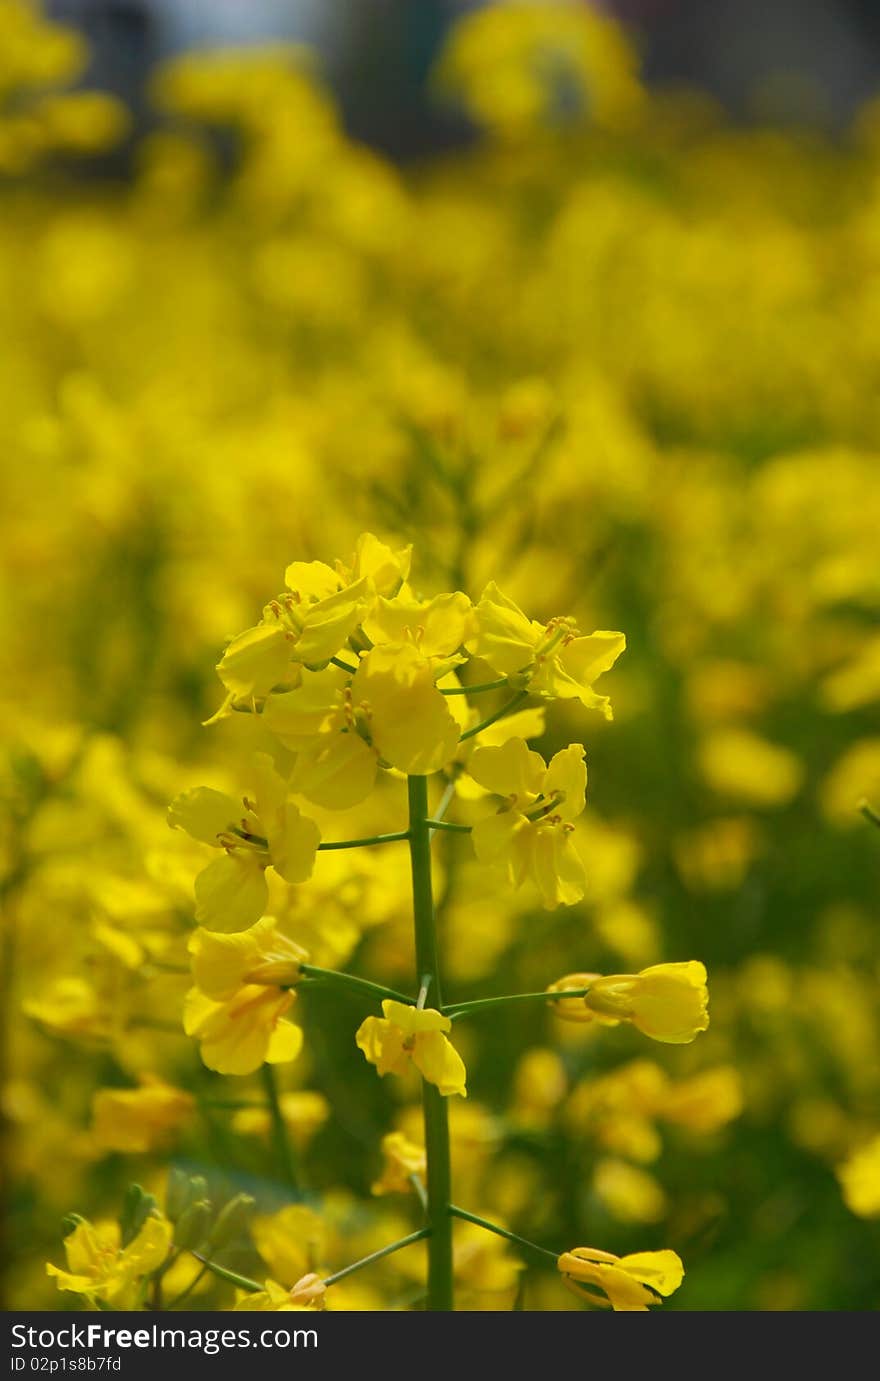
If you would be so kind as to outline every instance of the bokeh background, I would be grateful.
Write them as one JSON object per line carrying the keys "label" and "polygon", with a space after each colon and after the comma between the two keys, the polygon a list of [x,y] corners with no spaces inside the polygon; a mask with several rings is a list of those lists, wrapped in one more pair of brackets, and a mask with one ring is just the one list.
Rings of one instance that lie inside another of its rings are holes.
{"label": "bokeh background", "polygon": [[[880,1302],[880,1071],[878,1025],[880,834],[858,807],[880,801],[880,114],[880,25],[866,3],[627,0],[619,4],[263,3],[0,0],[0,351],[3,983],[2,1087],[4,1300],[9,1309],[74,1307],[44,1274],[59,1259],[62,1215],[114,1216],[132,1178],[159,1193],[170,1164],[207,1175],[214,1193],[252,1192],[259,1216],[226,1255],[237,1268],[293,1280],[316,1259],[337,1268],[413,1225],[405,1198],[372,1195],[383,1133],[416,1124],[416,1087],[376,1078],[353,1047],[359,1007],[324,995],[302,1001],[307,1054],[283,1070],[288,1124],[301,1153],[306,1196],[292,1213],[258,1106],[258,1082],[210,1075],[179,1026],[197,850],[164,823],[167,800],[196,782],[232,783],[255,742],[241,724],[201,728],[221,698],[213,668],[226,638],[252,623],[291,560],[344,556],[361,530],[415,543],[417,580],[425,592],[497,582],[537,618],[572,612],[584,627],[623,628],[630,646],[608,679],[614,723],[553,709],[542,751],[584,739],[590,769],[589,808],[577,834],[591,882],[586,905],[550,913],[487,888],[464,843],[444,838],[440,905],[447,987],[459,999],[540,987],[569,970],[632,971],[656,961],[701,958],[709,967],[712,1027],[691,1047],[662,1049],[630,1031],[568,1026],[542,1010],[474,1020],[462,1035],[472,1093],[453,1120],[458,1199],[554,1250],[587,1243],[617,1252],[672,1246],[685,1260],[686,1282],[665,1307],[683,1310],[873,1310]],[[399,857],[330,855],[290,902],[287,925],[319,962],[402,983],[411,971],[406,871]],[[461,1234],[458,1283],[469,1308],[575,1309],[553,1274],[520,1276],[496,1241]],[[408,1308],[419,1298],[421,1262],[417,1248],[354,1280],[338,1308]],[[147,1077],[178,1091],[152,1125],[99,1115],[101,1090],[132,1088]],[[195,1296],[201,1308],[228,1308],[232,1293],[215,1282]]]}

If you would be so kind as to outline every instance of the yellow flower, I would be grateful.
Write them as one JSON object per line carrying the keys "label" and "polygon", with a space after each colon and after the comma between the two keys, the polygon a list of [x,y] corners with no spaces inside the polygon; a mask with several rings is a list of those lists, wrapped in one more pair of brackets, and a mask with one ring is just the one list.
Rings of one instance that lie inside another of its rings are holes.
{"label": "yellow flower", "polygon": [[240,1291],[232,1311],[285,1312],[309,1312],[309,1305],[293,1299],[292,1293],[272,1279],[266,1279],[264,1290],[247,1293]]}
{"label": "yellow flower", "polygon": [[295,1059],[302,1047],[302,1031],[284,1018],[296,996],[288,989],[299,980],[301,963],[307,958],[306,952],[278,930],[275,917],[264,917],[247,931],[226,935],[196,929],[188,943],[195,986],[187,995],[184,1011],[184,1031],[199,1038],[203,1062],[210,1068],[229,1074],[253,1073],[264,1061],[275,1063]]}
{"label": "yellow flower", "polygon": [[576,1248],[559,1256],[557,1265],[570,1289],[588,1303],[605,1308],[610,1307],[616,1312],[648,1311],[649,1306],[658,1304],[678,1288],[684,1276],[683,1264],[677,1254],[670,1250],[631,1254],[621,1258],[606,1252],[590,1248]]}
{"label": "yellow flower", "polygon": [[582,745],[570,745],[556,754],[549,765],[520,738],[512,738],[502,745],[477,748],[470,760],[467,771],[478,784],[506,799],[498,813],[478,821],[472,828],[472,840],[478,861],[501,868],[510,883],[518,887],[528,878],[539,888],[545,907],[574,904],[583,897],[586,884],[585,870],[572,842],[573,821],[583,810],[587,775]]}
{"label": "yellow flower", "polygon": [[669,1089],[662,1106],[662,1116],[667,1121],[699,1133],[712,1133],[740,1114],[745,1103],[741,1076],[733,1066],[722,1065],[703,1071],[677,1083]]}
{"label": "yellow flower", "polygon": [[189,990],[184,1005],[184,1031],[200,1041],[202,1060],[207,1067],[223,1074],[244,1075],[254,1072],[264,1063],[278,1063],[294,1060],[302,1049],[303,1037],[301,1029],[283,1018],[295,1000],[295,993],[257,984],[250,984],[240,988],[230,1000],[214,1001],[196,988]]}
{"label": "yellow flower", "polygon": [[368,532],[360,536],[349,565],[337,561],[335,569],[319,561],[290,563],[284,575],[288,590],[264,608],[261,622],[232,639],[216,669],[229,694],[221,714],[231,706],[264,697],[276,686],[288,683],[302,665],[319,667],[340,651],[357,628],[375,597],[393,594],[408,574],[411,552],[409,547],[395,553]]}
{"label": "yellow flower", "polygon": [[593,1191],[608,1211],[619,1221],[629,1223],[655,1223],[664,1218],[668,1211],[667,1197],[657,1180],[648,1172],[615,1158],[603,1158],[596,1163],[592,1185]]}
{"label": "yellow flower", "polygon": [[327,1230],[321,1219],[312,1209],[299,1204],[287,1206],[272,1215],[259,1215],[251,1222],[251,1231],[256,1248],[274,1278],[298,1279],[322,1264],[327,1248]]}
{"label": "yellow flower", "polygon": [[[282,1093],[279,1099],[282,1116],[288,1132],[297,1148],[303,1149],[330,1116],[330,1104],[324,1095],[314,1090],[296,1090]],[[235,1111],[232,1120],[233,1130],[238,1134],[268,1137],[271,1131],[271,1116],[267,1108],[251,1107]]]}
{"label": "yellow flower", "polygon": [[361,621],[370,597],[369,581],[361,579],[346,587],[340,587],[340,577],[321,562],[295,563],[287,569],[286,580],[293,588],[265,606],[261,622],[238,635],[229,643],[216,669],[234,705],[266,696],[277,684],[285,682],[298,664],[319,665],[338,653]]}
{"label": "yellow flower", "polygon": [[561,3],[537,3],[488,4],[468,14],[453,27],[436,76],[441,88],[460,99],[472,119],[497,137],[518,142],[542,126],[580,119],[613,128],[629,123],[643,102],[636,53],[619,24],[589,8]]}
{"label": "yellow flower", "polygon": [[851,1155],[837,1170],[845,1203],[851,1211],[861,1217],[871,1218],[880,1216],[880,1134]]}
{"label": "yellow flower", "polygon": [[303,882],[311,875],[321,832],[313,820],[302,815],[288,793],[288,786],[265,754],[257,754],[254,760],[255,801],[245,797],[241,800],[204,786],[180,794],[168,809],[169,825],[182,828],[195,839],[224,851],[224,856],[207,865],[195,880],[196,920],[210,930],[237,931],[247,928],[263,914],[269,897],[264,872],[270,864],[289,883]]}
{"label": "yellow flower", "polygon": [[172,1243],[172,1226],[163,1218],[150,1215],[132,1241],[124,1249],[120,1245],[119,1227],[115,1224],[106,1224],[97,1228],[87,1221],[80,1221],[64,1242],[67,1271],[47,1262],[46,1270],[48,1275],[56,1278],[58,1289],[84,1295],[91,1301],[101,1301],[119,1309],[134,1309],[141,1281],[165,1261]]}
{"label": "yellow flower", "polygon": [[296,753],[289,787],[319,806],[339,810],[347,809],[363,801],[374,787],[378,770],[378,752],[372,746],[365,715],[356,713],[352,700],[351,677],[334,665],[315,672],[303,671],[293,689],[268,696],[263,707],[262,721],[285,747]]}
{"label": "yellow flower", "polygon": [[412,1176],[424,1177],[426,1172],[426,1154],[424,1146],[410,1141],[403,1132],[393,1132],[384,1136],[381,1143],[383,1159],[383,1168],[381,1176],[372,1186],[372,1194],[377,1195],[396,1193],[409,1193],[413,1191]]}
{"label": "yellow flower", "polygon": [[325,1307],[326,1288],[324,1282],[316,1272],[309,1272],[294,1283],[289,1292],[292,1302],[304,1307],[319,1310]]}
{"label": "yellow flower", "polygon": [[207,996],[219,1002],[231,998],[243,987],[250,984],[289,989],[298,982],[302,963],[308,960],[307,952],[278,929],[277,919],[267,915],[247,930],[231,934],[219,934],[201,929],[195,931],[188,942],[193,976],[196,986]]}
{"label": "yellow flower", "polygon": [[704,965],[697,961],[654,965],[635,975],[611,975],[595,980],[584,1000],[589,1009],[599,1015],[630,1022],[645,1035],[663,1042],[677,1044],[688,1043],[708,1027],[706,972]]}
{"label": "yellow flower", "polygon": [[790,750],[767,741],[748,730],[735,727],[725,727],[716,731],[703,740],[699,750],[699,764],[702,775],[710,787],[718,793],[761,808],[779,807],[788,803],[799,791],[804,775],[803,764]]}
{"label": "yellow flower", "polygon": [[484,660],[499,673],[521,680],[532,693],[553,698],[577,698],[587,708],[597,709],[608,719],[612,718],[610,700],[593,692],[593,682],[612,667],[626,645],[625,636],[620,632],[600,631],[584,636],[570,619],[558,618],[545,625],[531,619],[492,582],[485,589],[475,610],[477,632],[464,644],[471,654]]}
{"label": "yellow flower", "polygon": [[419,600],[407,584],[391,599],[379,598],[373,610],[363,623],[364,631],[374,644],[412,643],[425,657],[448,658],[458,651],[472,631],[472,601],[462,592],[441,594],[427,600]]}
{"label": "yellow flower", "polygon": [[435,687],[435,670],[430,660],[411,644],[386,644],[374,648],[362,658],[352,682],[351,692],[356,714],[363,716],[365,734],[383,760],[404,773],[424,775],[437,771],[454,757],[460,731],[442,693]]}
{"label": "yellow flower", "polygon": [[96,1142],[103,1150],[131,1153],[143,1153],[161,1147],[172,1133],[188,1120],[195,1106],[194,1099],[189,1093],[171,1086],[152,1074],[140,1077],[141,1088],[135,1089],[104,1088],[97,1091],[92,1099],[93,1133]]}
{"label": "yellow flower", "polygon": [[434,1009],[421,1009],[386,998],[382,1004],[383,1018],[369,1017],[363,1022],[356,1035],[356,1042],[369,1062],[375,1065],[382,1076],[389,1073],[405,1074],[412,1062],[426,1081],[436,1085],[444,1096],[456,1094],[466,1096],[466,1072],[462,1060],[444,1033],[451,1030],[451,1020]]}

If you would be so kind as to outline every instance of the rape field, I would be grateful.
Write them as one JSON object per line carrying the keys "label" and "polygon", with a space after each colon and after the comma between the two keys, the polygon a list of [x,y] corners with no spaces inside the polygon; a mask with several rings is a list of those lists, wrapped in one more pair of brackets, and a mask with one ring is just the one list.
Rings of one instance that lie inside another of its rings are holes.
{"label": "rape field", "polygon": [[880,114],[870,107],[836,144],[807,131],[735,127],[701,95],[647,92],[630,42],[608,19],[562,5],[497,4],[460,22],[435,72],[435,96],[469,115],[476,137],[454,153],[402,170],[349,139],[309,54],[283,45],[182,55],[154,76],[155,127],[136,142],[132,177],[81,173],[127,136],[128,116],[109,96],[72,88],[86,59],[79,40],[23,0],[0,0],[0,444],[2,448],[2,1111],[5,1305],[9,1308],[623,1310],[873,1310],[880,1302],[880,556]]}

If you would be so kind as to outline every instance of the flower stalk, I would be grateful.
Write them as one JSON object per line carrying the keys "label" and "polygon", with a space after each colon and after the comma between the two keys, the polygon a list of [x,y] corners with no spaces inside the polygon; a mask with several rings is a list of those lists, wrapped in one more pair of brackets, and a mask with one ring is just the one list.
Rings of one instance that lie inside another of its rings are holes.
{"label": "flower stalk", "polygon": [[[427,1309],[432,1312],[449,1312],[453,1310],[453,1284],[450,1147],[447,1100],[435,1085],[423,1080],[423,1105],[427,1174],[428,1278]],[[410,774],[408,778],[409,832],[417,977],[421,986],[430,975],[433,1002],[439,1007],[442,1000],[433,902],[427,778]]]}

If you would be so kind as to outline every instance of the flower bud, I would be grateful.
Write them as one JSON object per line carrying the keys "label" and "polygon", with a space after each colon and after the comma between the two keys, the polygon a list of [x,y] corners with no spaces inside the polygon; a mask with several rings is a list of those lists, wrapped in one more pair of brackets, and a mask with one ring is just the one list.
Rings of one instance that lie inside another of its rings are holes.
{"label": "flower bud", "polygon": [[315,1309],[323,1309],[325,1305],[326,1286],[321,1278],[313,1272],[302,1276],[290,1289],[289,1296],[292,1303]]}
{"label": "flower bud", "polygon": [[208,1236],[207,1240],[212,1247],[222,1247],[231,1242],[241,1230],[255,1204],[253,1197],[246,1194],[238,1194],[222,1208]]}
{"label": "flower bud", "polygon": [[176,1222],[173,1238],[175,1246],[184,1249],[193,1249],[204,1241],[210,1223],[211,1207],[209,1200],[204,1199],[188,1204]]}

